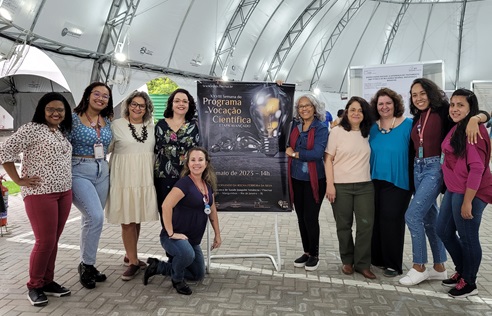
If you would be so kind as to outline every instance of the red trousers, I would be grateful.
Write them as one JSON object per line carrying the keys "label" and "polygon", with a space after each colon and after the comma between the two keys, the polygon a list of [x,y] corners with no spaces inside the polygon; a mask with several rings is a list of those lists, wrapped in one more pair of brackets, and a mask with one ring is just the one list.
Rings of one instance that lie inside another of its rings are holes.
{"label": "red trousers", "polygon": [[54,277],[55,262],[58,248],[58,241],[63,230],[71,209],[72,199],[72,189],[64,192],[36,195],[29,195],[24,198],[25,209],[31,225],[35,238],[35,243],[32,251],[30,257],[29,273],[30,279],[27,285],[28,289],[39,288],[53,281]]}

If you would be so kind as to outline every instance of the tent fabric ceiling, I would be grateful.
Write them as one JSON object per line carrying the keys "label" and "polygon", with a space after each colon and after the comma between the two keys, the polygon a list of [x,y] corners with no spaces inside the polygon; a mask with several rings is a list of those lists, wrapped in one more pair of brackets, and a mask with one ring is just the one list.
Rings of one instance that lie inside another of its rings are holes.
{"label": "tent fabric ceiling", "polygon": [[[281,80],[297,84],[297,90],[309,90],[317,87],[323,92],[346,93],[348,84],[347,71],[351,66],[408,63],[443,60],[445,67],[445,89],[450,90],[460,86],[469,87],[472,80],[490,80],[492,65],[490,54],[490,39],[492,1],[384,0],[320,0],[316,1],[300,0],[191,0],[169,1],[156,0],[112,1],[88,0],[80,1],[43,0],[4,0],[2,6],[12,14],[12,23],[3,21],[0,41],[21,38],[22,30],[30,30],[28,42],[45,51],[61,70],[76,100],[93,76],[94,64],[103,57],[111,56],[117,43],[105,40],[110,36],[107,26],[116,23],[131,9],[135,14],[125,21],[119,41],[127,34],[123,50],[128,53],[129,65],[145,64],[153,67],[132,67],[129,88],[134,89],[151,79],[168,72],[182,78],[200,78],[219,77],[225,72],[231,80],[250,81]],[[129,3],[134,6],[125,7]]]}

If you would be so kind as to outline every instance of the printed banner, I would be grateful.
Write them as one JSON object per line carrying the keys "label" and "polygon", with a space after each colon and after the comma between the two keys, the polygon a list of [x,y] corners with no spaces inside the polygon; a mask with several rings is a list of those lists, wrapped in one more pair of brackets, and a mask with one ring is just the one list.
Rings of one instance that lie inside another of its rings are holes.
{"label": "printed banner", "polygon": [[216,195],[216,203],[219,211],[238,211],[283,212],[292,210],[289,200],[289,194],[287,174],[287,165],[288,159],[285,154],[286,144],[292,120],[295,85],[288,84],[280,86],[274,83],[228,82],[202,81],[197,83],[197,106],[199,118],[201,144],[209,151],[218,179],[218,191]]}

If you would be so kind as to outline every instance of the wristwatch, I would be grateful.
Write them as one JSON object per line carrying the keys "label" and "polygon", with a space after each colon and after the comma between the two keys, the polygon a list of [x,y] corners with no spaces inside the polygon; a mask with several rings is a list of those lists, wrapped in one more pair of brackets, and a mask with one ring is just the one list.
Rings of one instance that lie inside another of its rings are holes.
{"label": "wristwatch", "polygon": [[294,158],[296,157],[296,156],[295,152],[294,152],[290,155]]}

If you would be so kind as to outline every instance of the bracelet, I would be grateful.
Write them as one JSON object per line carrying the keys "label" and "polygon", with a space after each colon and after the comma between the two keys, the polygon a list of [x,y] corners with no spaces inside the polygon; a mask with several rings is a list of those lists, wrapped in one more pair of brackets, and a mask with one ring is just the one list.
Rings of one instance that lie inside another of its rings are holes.
{"label": "bracelet", "polygon": [[167,236],[170,238],[174,236],[174,232],[170,235]]}

